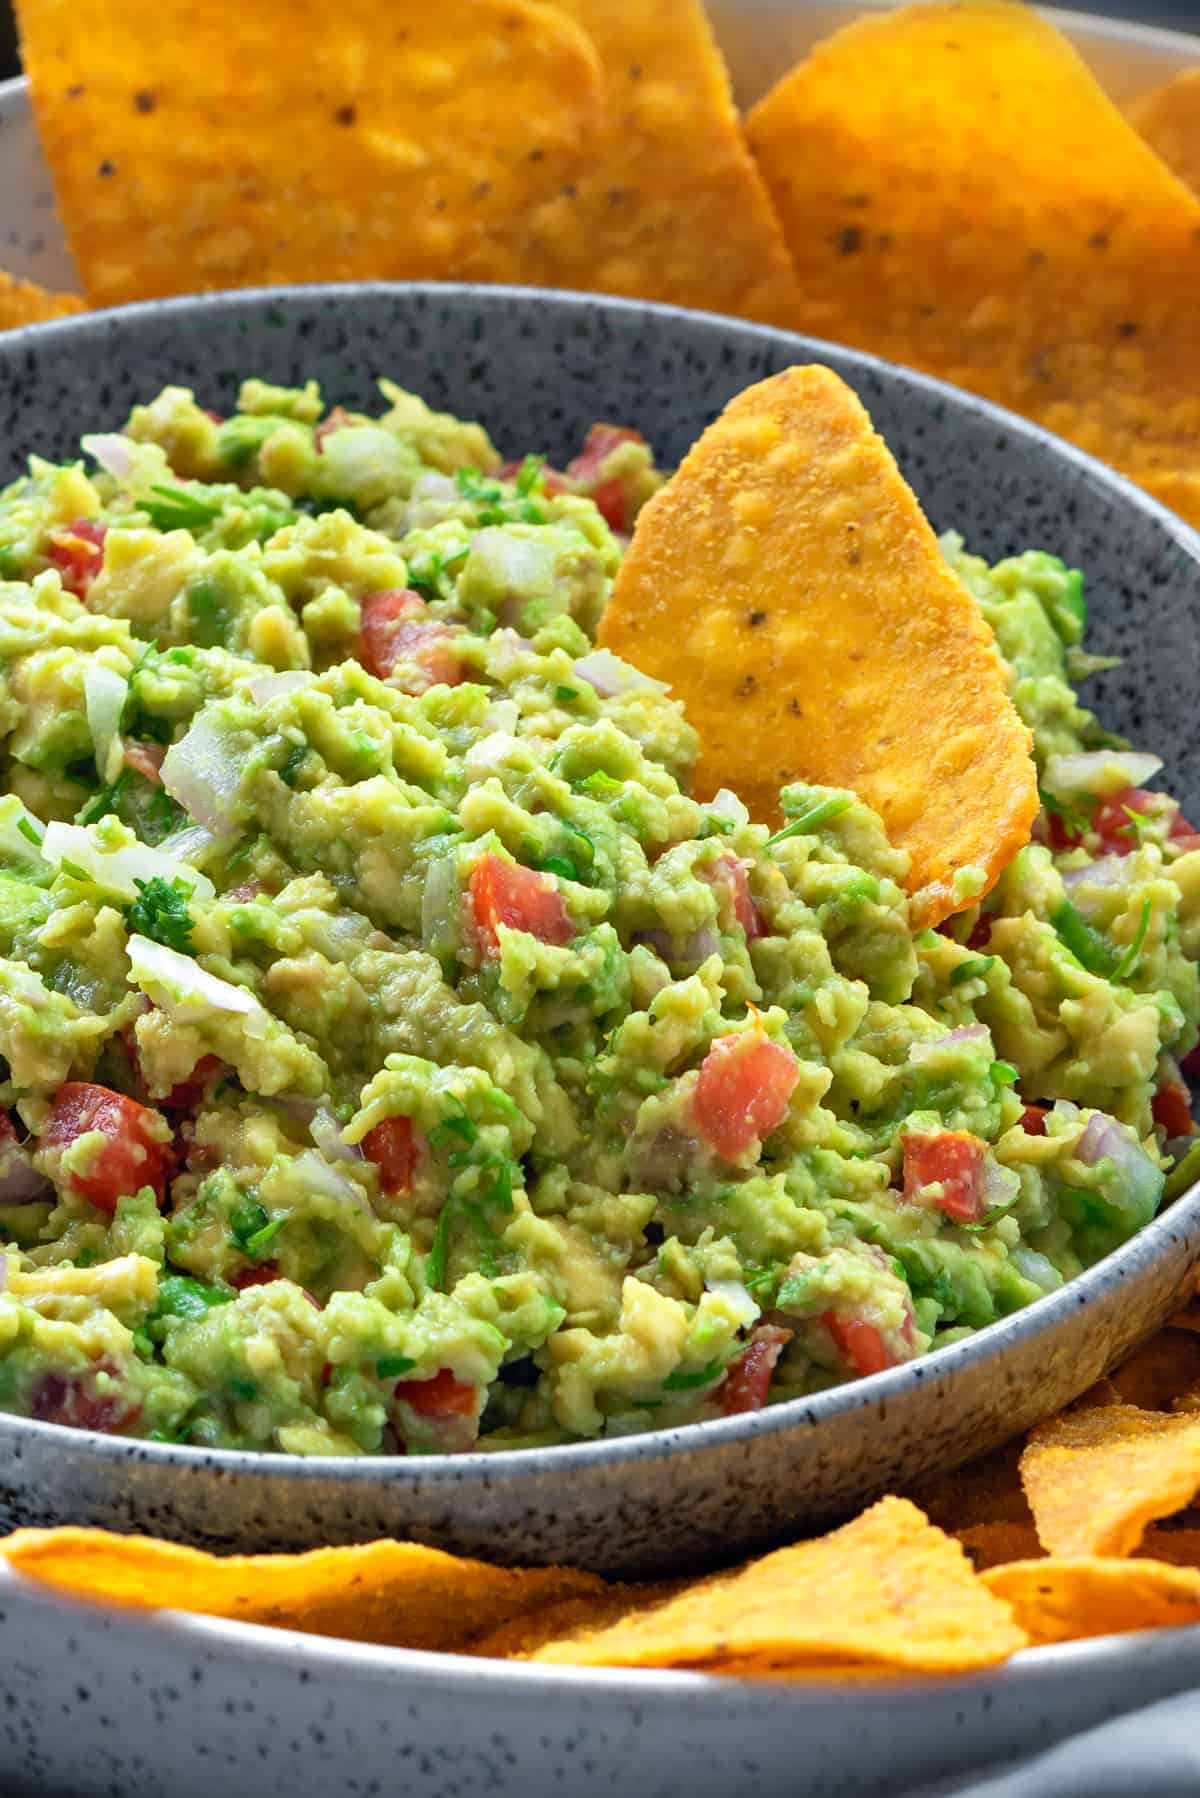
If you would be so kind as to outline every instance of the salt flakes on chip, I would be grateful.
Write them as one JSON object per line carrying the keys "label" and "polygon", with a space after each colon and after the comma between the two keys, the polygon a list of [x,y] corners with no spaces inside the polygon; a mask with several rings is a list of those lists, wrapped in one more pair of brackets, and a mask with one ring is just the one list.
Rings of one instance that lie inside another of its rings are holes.
{"label": "salt flakes on chip", "polygon": [[857,397],[831,370],[795,366],[738,394],[689,452],[676,474],[642,510],[600,630],[601,643],[652,675],[668,680],[701,734],[701,754],[693,785],[701,799],[728,785],[761,821],[779,819],[779,787],[794,780],[852,789],[881,814],[891,842],[909,853],[914,921],[932,925],[986,891],[1027,838],[1039,804],[1029,734],[1011,702],[995,643],[974,600],[946,563],[931,527]]}

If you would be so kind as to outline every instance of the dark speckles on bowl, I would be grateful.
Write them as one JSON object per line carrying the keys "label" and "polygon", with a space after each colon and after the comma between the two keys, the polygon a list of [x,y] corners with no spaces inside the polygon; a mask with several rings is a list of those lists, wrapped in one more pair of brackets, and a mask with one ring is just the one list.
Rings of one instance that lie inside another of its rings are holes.
{"label": "dark speckles on bowl", "polygon": [[[1033,545],[1052,549],[1087,571],[1094,649],[1126,658],[1093,689],[1106,721],[1164,757],[1174,792],[1200,818],[1200,743],[1192,716],[1200,679],[1200,538],[1127,483],[1037,429],[932,381],[838,349],[728,320],[611,300],[496,289],[382,286],[263,292],[159,303],[42,326],[0,338],[0,478],[11,478],[29,451],[70,456],[83,432],[118,425],[131,404],[172,381],[194,386],[208,406],[228,408],[245,373],[287,383],[317,376],[332,401],[371,406],[376,375],[387,374],[451,411],[482,419],[508,454],[537,447],[561,459],[596,418],[638,425],[667,461],[678,458],[734,391],[792,362],[828,361],[857,389],[938,528],[958,527],[970,546],[991,557]],[[1175,1308],[1200,1258],[1200,1193],[1193,1190],[1131,1243],[1059,1293],[925,1360],[813,1398],[710,1424],[558,1449],[417,1459],[307,1461],[237,1452],[216,1453],[115,1439],[0,1417],[0,1525],[83,1521],[191,1540],[220,1549],[272,1549],[397,1534],[509,1561],[574,1560],[607,1572],[642,1574],[738,1554],[806,1526],[832,1521],[877,1493],[985,1450],[1068,1401]]]}

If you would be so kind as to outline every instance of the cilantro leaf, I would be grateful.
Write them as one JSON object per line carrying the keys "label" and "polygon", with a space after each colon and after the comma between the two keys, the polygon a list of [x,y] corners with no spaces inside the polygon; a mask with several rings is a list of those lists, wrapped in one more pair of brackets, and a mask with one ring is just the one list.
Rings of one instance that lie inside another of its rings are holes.
{"label": "cilantro leaf", "polygon": [[148,881],[135,880],[140,895],[125,910],[125,918],[131,932],[140,934],[176,951],[194,954],[191,937],[195,924],[186,904],[194,889],[178,876],[169,883],[157,875]]}

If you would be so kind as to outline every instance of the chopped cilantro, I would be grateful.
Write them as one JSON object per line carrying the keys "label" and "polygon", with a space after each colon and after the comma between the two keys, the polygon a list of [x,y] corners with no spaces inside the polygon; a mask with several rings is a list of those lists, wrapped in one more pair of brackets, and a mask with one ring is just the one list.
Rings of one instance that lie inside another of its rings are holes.
{"label": "chopped cilantro", "polygon": [[621,795],[625,785],[602,770],[597,769],[578,782],[578,790],[595,799],[608,799]]}
{"label": "chopped cilantro", "polygon": [[300,771],[308,757],[308,746],[302,743],[293,745],[280,771],[280,779],[291,788],[296,786]]}
{"label": "chopped cilantro", "polygon": [[253,1257],[258,1253],[258,1248],[251,1246],[257,1243],[260,1249],[264,1240],[269,1240],[267,1232],[276,1233],[266,1209],[257,1201],[251,1200],[231,1213],[229,1220],[230,1233],[237,1247]]}
{"label": "chopped cilantro", "polygon": [[65,873],[71,878],[82,883],[87,883],[90,877],[86,871],[73,861],[63,856],[59,864],[60,870]]}
{"label": "chopped cilantro", "polygon": [[1015,1085],[1019,1077],[1018,1069],[1005,1060],[998,1059],[992,1062],[990,1071],[993,1082],[996,1086],[1006,1087]]}
{"label": "chopped cilantro", "polygon": [[1086,970],[1096,975],[1111,978],[1118,963],[1118,956],[1107,939],[1090,924],[1070,901],[1065,899],[1049,919],[1064,946]]}
{"label": "chopped cilantro", "polygon": [[375,1362],[375,1370],[378,1377],[384,1380],[398,1378],[412,1370],[417,1365],[414,1359],[402,1355],[381,1356]]}
{"label": "chopped cilantro", "polygon": [[955,986],[961,984],[970,979],[985,979],[997,959],[993,956],[973,956],[957,965],[950,973],[950,985]]}
{"label": "chopped cilantro", "polygon": [[433,1241],[426,1262],[426,1277],[431,1290],[445,1291],[450,1232],[452,1220],[452,1204],[448,1198],[443,1204],[436,1223]]}
{"label": "chopped cilantro", "polygon": [[140,934],[174,950],[190,954],[195,953],[190,939],[195,924],[186,904],[194,889],[178,876],[170,882],[156,876],[148,881],[134,880],[139,892],[138,898],[125,908],[125,918],[131,932]]}
{"label": "chopped cilantro", "polygon": [[431,1146],[438,1149],[445,1147],[452,1137],[469,1145],[474,1143],[478,1137],[478,1131],[474,1122],[463,1112],[462,1114],[447,1117],[430,1131],[428,1139]]}
{"label": "chopped cilantro", "polygon": [[555,688],[555,701],[562,704],[569,704],[579,697],[579,692],[577,688],[561,685]]}
{"label": "chopped cilantro", "polygon": [[36,828],[31,818],[26,815],[18,819],[17,828],[21,835],[35,847],[40,847],[43,837]]}
{"label": "chopped cilantro", "polygon": [[578,868],[574,862],[565,856],[553,855],[538,861],[535,865],[539,871],[556,875],[574,881],[578,881],[580,877]]}
{"label": "chopped cilantro", "polygon": [[810,804],[786,825],[768,839],[765,847],[770,849],[790,838],[803,834],[809,834],[846,811],[853,802],[851,796],[846,794],[834,794]]}
{"label": "chopped cilantro", "polygon": [[164,1274],[159,1277],[156,1304],[147,1321],[151,1325],[162,1322],[168,1318],[193,1320],[204,1315],[211,1309],[231,1302],[235,1295],[232,1291],[216,1287],[189,1276],[177,1274]]}
{"label": "chopped cilantro", "polygon": [[517,494],[523,498],[545,489],[542,473],[545,457],[541,455],[530,454],[525,456],[516,477],[515,485]]}
{"label": "chopped cilantro", "polygon": [[1140,918],[1134,939],[1120,957],[1113,969],[1111,977],[1114,981],[1126,981],[1134,974],[1140,961],[1149,927],[1151,915],[1151,900],[1147,897],[1143,899]]}
{"label": "chopped cilantro", "polygon": [[719,1360],[713,1360],[700,1370],[690,1373],[677,1370],[666,1377],[661,1383],[663,1390],[690,1390],[700,1388],[713,1382],[724,1370],[723,1363]]}
{"label": "chopped cilantro", "polygon": [[201,530],[219,517],[223,509],[223,502],[208,500],[185,488],[166,484],[154,484],[149,493],[157,497],[140,499],[140,506],[155,527],[164,531],[182,528],[191,531]]}
{"label": "chopped cilantro", "polygon": [[280,1232],[286,1220],[279,1216],[248,1236],[243,1246],[247,1254],[255,1258],[259,1258]]}

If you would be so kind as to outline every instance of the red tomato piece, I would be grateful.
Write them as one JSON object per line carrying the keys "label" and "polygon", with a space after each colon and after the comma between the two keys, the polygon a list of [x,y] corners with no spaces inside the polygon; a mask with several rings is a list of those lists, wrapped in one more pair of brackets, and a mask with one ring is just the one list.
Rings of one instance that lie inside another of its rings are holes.
{"label": "red tomato piece", "polygon": [[1090,829],[1099,836],[1103,852],[1122,856],[1133,852],[1138,847],[1138,835],[1130,811],[1153,817],[1163,817],[1168,806],[1177,813],[1175,803],[1163,794],[1129,786],[1099,803],[1093,814]]}
{"label": "red tomato piece", "polygon": [[0,1108],[0,1148],[6,1147],[18,1141],[17,1133],[11,1115],[8,1110]]}
{"label": "red tomato piece", "polygon": [[162,1102],[164,1109],[194,1113],[207,1097],[212,1087],[225,1071],[225,1063],[216,1055],[206,1055],[196,1063],[188,1079],[177,1084]]}
{"label": "red tomato piece", "polygon": [[600,471],[612,452],[625,442],[644,442],[642,435],[634,430],[598,423],[588,431],[581,453],[568,464],[567,474],[585,489],[613,531],[626,535],[632,527],[628,495],[623,482],[617,478],[600,479]]}
{"label": "red tomato piece", "polygon": [[736,1159],[755,1141],[767,1137],[783,1120],[800,1073],[793,1051],[770,1040],[760,1029],[719,1037],[712,1044],[700,1069],[694,1100],[694,1116],[701,1135],[724,1159]]}
{"label": "red tomato piece", "polygon": [[434,1419],[469,1416],[475,1412],[478,1395],[477,1388],[460,1382],[448,1368],[443,1368],[430,1379],[401,1381],[393,1389],[395,1398],[405,1403],[424,1417]]}
{"label": "red tomato piece", "polygon": [[161,1205],[172,1160],[168,1143],[158,1140],[153,1126],[161,1120],[158,1112],[104,1086],[82,1082],[68,1082],[58,1089],[41,1141],[43,1146],[66,1147],[83,1135],[96,1131],[105,1139],[86,1173],[71,1175],[72,1189],[111,1215],[118,1200],[150,1185]]}
{"label": "red tomato piece", "polygon": [[772,1325],[761,1325],[755,1329],[740,1356],[731,1364],[719,1393],[719,1404],[726,1416],[760,1410],[765,1401],[775,1367],[784,1347],[794,1334],[791,1330]]}
{"label": "red tomato piece", "polygon": [[430,615],[426,603],[411,590],[392,589],[372,594],[362,602],[359,658],[368,671],[386,681],[401,662],[416,662],[426,685],[457,685],[463,678],[462,664],[454,646],[455,629]]}
{"label": "red tomato piece", "polygon": [[315,427],[313,436],[314,446],[318,454],[324,454],[324,439],[329,435],[342,429],[350,423],[349,417],[343,408],[339,405],[333,408],[326,417]]}
{"label": "red tomato piece", "polygon": [[1021,1128],[1028,1134],[1036,1136],[1046,1136],[1045,1121],[1049,1108],[1035,1104],[1025,1106],[1020,1122]]}
{"label": "red tomato piece", "polygon": [[229,1276],[230,1283],[239,1291],[271,1283],[282,1277],[277,1266],[271,1263],[256,1265],[248,1265]]}
{"label": "red tomato piece", "polygon": [[85,518],[76,518],[69,526],[59,527],[51,535],[46,553],[51,564],[58,569],[64,588],[81,598],[85,597],[92,582],[102,568],[106,530],[104,525]]}
{"label": "red tomato piece", "polygon": [[98,1392],[94,1383],[94,1373],[115,1374],[116,1368],[102,1362],[91,1375],[47,1373],[38,1380],[31,1393],[30,1414],[35,1420],[117,1435],[133,1426],[141,1415],[141,1405],[117,1393]]}
{"label": "red tomato piece", "polygon": [[575,927],[552,878],[488,852],[472,868],[467,885],[475,924],[483,954],[494,959],[499,955],[498,927],[502,925],[531,934],[544,943],[563,947],[576,936]]}
{"label": "red tomato piece", "polygon": [[154,785],[161,786],[161,768],[166,752],[165,745],[128,738],[124,740],[123,748],[124,760],[127,765]]}
{"label": "red tomato piece", "polygon": [[1160,1126],[1168,1139],[1191,1135],[1194,1129],[1190,1104],[1190,1096],[1185,1086],[1173,1080],[1168,1080],[1158,1089],[1152,1100],[1152,1114],[1155,1124]]}
{"label": "red tomato piece", "polygon": [[851,1366],[857,1375],[865,1376],[885,1370],[898,1364],[898,1360],[888,1347],[881,1332],[877,1326],[860,1317],[844,1317],[835,1312],[824,1314],[824,1321],[839,1353]]}
{"label": "red tomato piece", "polygon": [[921,1188],[938,1183],[942,1186],[942,1196],[933,1202],[936,1208],[956,1222],[979,1222],[986,1209],[983,1179],[985,1146],[980,1139],[967,1132],[908,1132],[903,1140],[904,1198],[910,1201],[921,1202]]}
{"label": "red tomato piece", "polygon": [[385,1193],[400,1195],[411,1193],[416,1164],[416,1148],[411,1120],[406,1117],[386,1118],[366,1134],[362,1141],[363,1154],[379,1169],[382,1187]]}
{"label": "red tomato piece", "polygon": [[974,951],[984,949],[990,940],[992,921],[990,917],[981,915],[977,920],[968,936],[966,946]]}
{"label": "red tomato piece", "polygon": [[699,871],[704,879],[713,884],[721,884],[728,890],[735,920],[742,929],[748,942],[755,940],[764,934],[762,921],[750,892],[748,877],[749,862],[728,853]]}
{"label": "red tomato piece", "polygon": [[1200,1079],[1200,1043],[1182,1059],[1180,1063],[1182,1072],[1190,1078]]}

